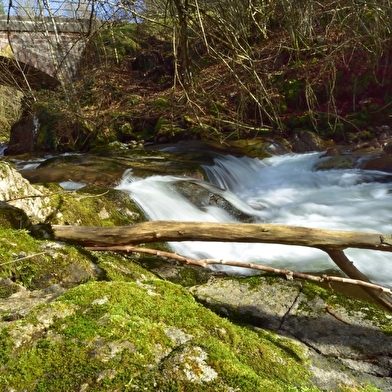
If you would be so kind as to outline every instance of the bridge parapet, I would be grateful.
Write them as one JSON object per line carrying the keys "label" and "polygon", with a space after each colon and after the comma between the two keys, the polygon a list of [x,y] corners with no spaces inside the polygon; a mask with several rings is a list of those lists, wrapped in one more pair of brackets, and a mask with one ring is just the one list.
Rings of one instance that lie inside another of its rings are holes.
{"label": "bridge parapet", "polygon": [[37,16],[33,18],[21,16],[10,16],[9,19],[5,16],[0,16],[0,31],[17,32],[43,32],[47,31],[50,32],[67,33],[88,34],[95,30],[99,26],[99,22],[97,20],[87,19],[73,19],[61,17],[56,17],[52,18],[48,17],[41,17]]}

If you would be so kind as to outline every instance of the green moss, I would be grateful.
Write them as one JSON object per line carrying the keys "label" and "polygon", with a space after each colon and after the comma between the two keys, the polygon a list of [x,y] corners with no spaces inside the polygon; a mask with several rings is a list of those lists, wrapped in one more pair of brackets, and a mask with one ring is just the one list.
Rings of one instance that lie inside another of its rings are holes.
{"label": "green moss", "polygon": [[66,245],[60,245],[45,241],[38,240],[32,237],[27,231],[21,230],[13,230],[0,228],[0,277],[9,278],[14,282],[19,284],[29,289],[40,289],[56,283],[61,283],[67,286],[72,286],[88,280],[98,278],[98,273],[94,268],[91,262],[91,254],[81,249]]}
{"label": "green moss", "polygon": [[[369,320],[382,331],[387,334],[392,336],[392,328],[390,314],[385,310],[376,304],[350,297],[335,291],[325,289],[315,284],[304,281],[302,284],[302,292],[306,297],[308,301],[302,301],[299,309],[306,310],[305,308],[312,300],[321,299],[331,306],[338,306],[349,314],[355,315],[357,312],[361,313],[364,320]],[[312,311],[314,310],[310,307]]]}
{"label": "green moss", "polygon": [[113,59],[121,60],[128,55],[134,55],[140,48],[139,44],[136,42],[137,34],[135,34],[136,27],[132,24],[126,24],[114,26],[108,29],[101,29],[99,38],[94,39],[98,47],[98,51],[101,51]]}
{"label": "green moss", "polygon": [[154,103],[153,101],[153,106],[158,109],[160,108],[161,109],[169,108],[170,107],[170,103],[169,100],[163,97],[159,97]]}
{"label": "green moss", "polygon": [[331,293],[325,289],[317,285],[310,283],[306,281],[302,281],[302,292],[307,298],[310,301],[314,299],[320,298],[326,300],[330,297]]}
{"label": "green moss", "polygon": [[[234,388],[243,391],[265,390],[286,391],[299,391],[311,386],[308,380],[309,372],[300,347],[291,342],[272,333],[262,331],[258,333],[236,326],[214,314],[200,305],[181,287],[167,282],[153,280],[148,283],[89,283],[70,290],[55,303],[39,307],[36,312],[26,319],[16,322],[17,328],[26,328],[35,320],[41,320],[44,313],[50,309],[57,317],[46,330],[34,334],[31,341],[16,349],[12,343],[12,327],[4,329],[0,355],[2,362],[0,388],[14,388],[41,391],[79,390],[84,384],[95,391],[114,390],[133,390],[135,385],[146,387],[154,385],[162,391],[198,391],[201,387],[205,391],[226,391]],[[208,354],[206,365],[213,369],[220,377],[200,385],[187,380],[181,372],[181,365],[173,365],[171,361],[184,347],[197,351],[195,347],[199,347]],[[181,330],[190,340],[180,344],[166,334],[169,327]]]}
{"label": "green moss", "polygon": [[181,135],[184,134],[185,130],[179,126],[173,123],[162,117],[160,117],[157,122],[155,126],[155,133],[156,137],[161,136],[165,136],[172,140],[172,139]]}
{"label": "green moss", "polygon": [[[14,230],[0,227],[0,277],[6,278],[10,278],[20,284],[27,286],[30,284],[35,272],[40,268],[38,263],[33,267],[33,258],[30,259],[28,264],[23,258],[27,256],[34,256],[36,262],[42,260],[42,248],[40,248],[39,243],[33,239],[27,231],[23,230]],[[28,267],[27,265],[32,265]]]}
{"label": "green moss", "polygon": [[209,272],[204,270],[199,267],[188,266],[184,266],[179,272],[178,276],[174,279],[170,279],[172,282],[177,283],[185,287],[191,287],[197,285],[204,284],[210,279],[211,275]]}
{"label": "green moss", "polygon": [[152,279],[156,276],[145,269],[138,264],[139,259],[135,254],[124,256],[118,253],[102,252],[96,252],[94,262],[99,266],[105,275],[101,278],[110,281],[118,281],[129,282],[139,280]]}
{"label": "green moss", "polygon": [[18,208],[12,206],[6,203],[0,202],[0,226],[4,228],[21,229],[31,229],[31,223],[28,217],[24,211]]}
{"label": "green moss", "polygon": [[64,224],[92,226],[120,226],[139,222],[144,220],[143,215],[140,209],[125,193],[115,190],[108,190],[104,188],[90,186],[73,193],[62,192],[51,197],[51,205],[54,211],[51,216],[47,218],[47,221],[53,224]]}

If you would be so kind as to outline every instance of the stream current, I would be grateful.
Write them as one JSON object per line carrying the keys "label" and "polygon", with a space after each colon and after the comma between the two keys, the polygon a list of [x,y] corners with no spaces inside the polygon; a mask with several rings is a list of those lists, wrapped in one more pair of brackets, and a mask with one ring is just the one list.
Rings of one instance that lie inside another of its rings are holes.
{"label": "stream current", "polygon": [[[223,197],[239,210],[254,217],[254,222],[283,224],[315,228],[373,232],[392,233],[392,175],[388,173],[355,169],[333,170],[316,170],[316,165],[325,158],[321,158],[322,152],[308,154],[289,154],[260,160],[256,158],[227,156],[217,156],[211,166],[202,166],[210,182],[198,181],[200,185]],[[207,242],[171,242],[170,246],[174,252],[194,259],[209,258],[250,262],[303,272],[324,273],[338,273],[338,269],[328,255],[320,250],[305,247],[284,245]],[[174,184],[183,181],[194,180],[189,178],[169,176],[153,176],[143,179],[133,176],[131,171],[127,171],[117,188],[128,192],[144,211],[150,220],[165,220],[211,222],[236,222],[235,218],[217,205],[211,205],[201,208],[193,203],[176,190]],[[375,283],[392,287],[392,253],[354,249],[348,249],[344,252],[364,274]],[[245,273],[250,271],[245,269],[225,267],[230,272]]]}

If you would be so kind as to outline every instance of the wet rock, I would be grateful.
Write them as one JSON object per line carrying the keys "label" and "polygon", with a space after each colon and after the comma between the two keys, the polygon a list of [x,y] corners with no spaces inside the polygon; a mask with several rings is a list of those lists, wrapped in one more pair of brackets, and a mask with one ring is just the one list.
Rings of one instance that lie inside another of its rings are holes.
{"label": "wet rock", "polygon": [[256,137],[252,139],[247,139],[233,140],[227,141],[230,147],[226,149],[226,153],[233,153],[233,155],[238,155],[238,151],[231,152],[230,149],[234,147],[240,151],[241,151],[241,155],[246,155],[250,157],[255,157],[262,158],[271,156],[282,155],[291,152],[291,144],[286,140],[282,139],[278,140],[259,138]]}
{"label": "wet rock", "polygon": [[341,149],[339,148],[334,147],[332,148],[328,148],[323,156],[330,156],[328,157],[335,156],[341,156],[343,154]]}
{"label": "wet rock", "polygon": [[349,169],[350,169],[354,168],[358,158],[354,156],[346,156],[342,155],[340,156],[331,156],[330,158],[326,159],[322,159],[316,166],[317,170]]}
{"label": "wet rock", "polygon": [[313,133],[309,131],[300,131],[296,136],[295,140],[292,147],[292,151],[298,153],[310,152],[317,151],[321,151],[324,147],[323,142],[318,136]]}
{"label": "wet rock", "polygon": [[386,154],[363,160],[362,160],[360,166],[359,164],[359,168],[367,170],[377,170],[392,173],[392,154]]}
{"label": "wet rock", "polygon": [[187,175],[200,178],[202,177],[199,161],[193,161],[186,157],[182,157],[174,156],[168,153],[144,149],[119,149],[115,148],[88,154],[60,156],[48,159],[33,170],[28,169],[21,171],[21,175],[32,183],[47,182],[56,182],[58,183],[68,181],[103,187],[113,187],[117,185],[126,170],[132,170],[133,175],[143,178],[154,174],[181,175]]}
{"label": "wet rock", "polygon": [[195,180],[180,181],[173,184],[176,190],[190,201],[196,206],[202,210],[207,210],[210,208],[215,206],[226,212],[229,216],[241,222],[246,222],[250,223],[254,221],[254,218],[249,214],[235,207],[230,201],[225,198],[226,191],[211,184]]}

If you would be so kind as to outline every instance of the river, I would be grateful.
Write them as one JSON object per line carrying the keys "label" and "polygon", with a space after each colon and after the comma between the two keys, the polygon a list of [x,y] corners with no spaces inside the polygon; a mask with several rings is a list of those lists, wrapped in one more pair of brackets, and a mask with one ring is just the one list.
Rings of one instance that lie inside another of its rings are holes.
{"label": "river", "polygon": [[[321,152],[307,154],[290,154],[263,159],[217,155],[211,166],[203,165],[209,182],[202,184],[207,188],[212,184],[222,189],[221,195],[239,210],[252,215],[256,222],[275,223],[315,228],[392,233],[392,175],[388,173],[355,169],[333,170],[316,170],[316,165],[323,160]],[[211,258],[229,260],[246,261],[304,272],[323,273],[339,273],[338,269],[329,256],[320,250],[296,246],[265,244],[252,244],[189,242],[169,243],[173,251],[192,258]],[[180,194],[173,185],[187,178],[170,176],[153,176],[143,179],[133,176],[132,171],[127,171],[117,188],[126,191],[140,206],[150,220],[201,221],[214,222],[236,222],[235,218],[217,205],[212,205],[201,208]],[[392,287],[392,255],[386,252],[349,249],[345,253],[363,273],[376,283]],[[228,268],[233,272],[239,273],[239,268]],[[242,272],[249,273],[249,269]]]}

